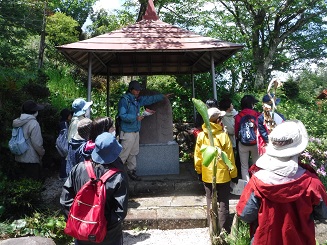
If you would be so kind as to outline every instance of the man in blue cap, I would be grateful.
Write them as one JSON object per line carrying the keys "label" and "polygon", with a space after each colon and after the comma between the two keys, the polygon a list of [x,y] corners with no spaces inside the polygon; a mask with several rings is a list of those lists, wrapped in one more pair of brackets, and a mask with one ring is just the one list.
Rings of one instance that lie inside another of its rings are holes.
{"label": "man in blue cap", "polygon": [[168,95],[159,94],[148,96],[140,96],[141,86],[139,82],[133,79],[129,84],[127,92],[122,96],[118,104],[118,114],[121,121],[121,131],[119,136],[120,142],[123,148],[120,157],[125,165],[126,164],[129,177],[133,180],[138,181],[142,179],[136,174],[136,157],[139,152],[139,133],[141,126],[141,122],[144,118],[144,116],[140,114],[140,107],[158,102],[163,100],[165,96],[170,96]]}
{"label": "man in blue cap", "polygon": [[270,93],[270,97],[269,94],[264,95],[262,99],[263,106],[263,110],[262,114],[258,117],[258,152],[260,156],[264,154],[265,153],[265,149],[268,143],[268,136],[275,127],[285,121],[285,119],[283,115],[275,111],[277,107],[276,106],[280,103],[281,99],[276,97],[273,93]]}

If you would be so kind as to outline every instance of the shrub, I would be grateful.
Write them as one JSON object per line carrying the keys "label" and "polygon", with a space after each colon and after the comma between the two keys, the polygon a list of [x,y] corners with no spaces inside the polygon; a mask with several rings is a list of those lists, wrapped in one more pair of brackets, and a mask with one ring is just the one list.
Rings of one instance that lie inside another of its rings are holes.
{"label": "shrub", "polygon": [[288,81],[284,83],[282,89],[285,94],[289,99],[293,99],[297,97],[298,97],[299,93],[299,84],[296,82],[292,80],[288,80]]}
{"label": "shrub", "polygon": [[17,237],[34,236],[38,236],[50,238],[54,240],[56,244],[61,245],[59,244],[65,245],[69,244],[73,241],[73,237],[67,236],[64,232],[64,230],[66,223],[63,215],[60,215],[58,212],[54,213],[46,213],[34,212],[31,217],[27,217],[23,219],[16,220],[12,222],[0,223],[0,227],[2,232],[0,232],[0,237]]}
{"label": "shrub", "polygon": [[327,154],[327,139],[322,139],[311,137],[310,137],[308,146],[304,152],[302,153],[300,158],[302,163],[307,164],[314,168],[323,184],[327,189],[327,178],[326,174]]}
{"label": "shrub", "polygon": [[41,203],[41,197],[42,183],[38,181],[30,179],[14,180],[10,180],[6,176],[2,176],[0,184],[0,206],[5,210],[0,218],[3,220],[10,218],[19,218],[25,215],[31,214]]}

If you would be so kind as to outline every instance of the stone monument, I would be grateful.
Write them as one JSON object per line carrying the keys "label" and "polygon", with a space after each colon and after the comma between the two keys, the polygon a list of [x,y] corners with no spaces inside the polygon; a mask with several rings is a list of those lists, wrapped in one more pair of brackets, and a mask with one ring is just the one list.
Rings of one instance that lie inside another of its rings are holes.
{"label": "stone monument", "polygon": [[[179,147],[173,138],[173,129],[172,108],[169,99],[165,97],[164,100],[145,107],[155,111],[154,115],[147,116],[141,121],[140,140],[140,151],[137,157],[137,173],[142,176],[147,175],[156,175],[179,174]],[[142,90],[140,95],[149,95],[158,94],[158,92],[150,90]]]}

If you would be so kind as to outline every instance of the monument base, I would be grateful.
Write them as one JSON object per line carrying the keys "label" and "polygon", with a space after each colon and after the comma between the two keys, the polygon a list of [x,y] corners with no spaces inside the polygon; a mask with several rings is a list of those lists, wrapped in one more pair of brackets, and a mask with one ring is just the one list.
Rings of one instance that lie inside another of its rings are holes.
{"label": "monument base", "polygon": [[166,144],[162,143],[154,144],[140,144],[139,153],[137,157],[137,174],[141,176],[152,175],[160,175],[175,174],[179,174],[179,147],[177,143],[173,141]]}

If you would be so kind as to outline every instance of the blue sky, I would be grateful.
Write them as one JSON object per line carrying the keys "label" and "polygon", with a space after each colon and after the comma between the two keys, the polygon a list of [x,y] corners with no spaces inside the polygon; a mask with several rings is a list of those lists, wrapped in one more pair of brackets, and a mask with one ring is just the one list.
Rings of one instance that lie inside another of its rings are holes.
{"label": "blue sky", "polygon": [[123,4],[123,0],[98,0],[94,6],[95,10],[97,10],[103,8],[109,10],[117,9],[118,8]]}
{"label": "blue sky", "polygon": [[[93,7],[95,11],[96,11],[102,8],[107,10],[109,11],[120,8],[122,6],[123,2],[123,0],[98,0]],[[87,26],[91,24],[91,20],[88,18],[82,27],[82,28],[85,32],[86,26]]]}

